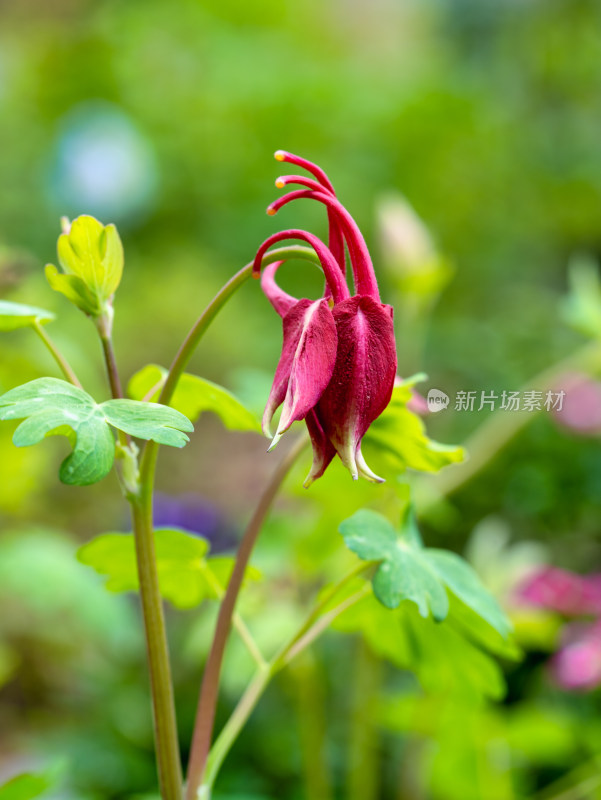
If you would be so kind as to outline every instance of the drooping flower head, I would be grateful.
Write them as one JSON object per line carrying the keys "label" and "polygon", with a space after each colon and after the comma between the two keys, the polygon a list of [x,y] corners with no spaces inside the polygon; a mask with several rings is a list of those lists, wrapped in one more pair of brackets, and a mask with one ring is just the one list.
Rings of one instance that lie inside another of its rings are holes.
{"label": "drooping flower head", "polygon": [[[259,247],[254,264],[254,275],[260,276],[262,258],[271,246],[286,239],[299,239],[311,246],[319,259],[325,278],[324,296],[320,300],[297,299],[284,292],[276,283],[275,276],[283,261],[276,262],[265,268],[261,277],[262,288],[275,310],[283,318],[283,349],[263,418],[263,428],[266,435],[271,437],[271,422],[276,409],[282,404],[282,413],[271,447],[275,446],[284,432],[296,421],[305,420],[313,445],[314,461],[306,486],[321,475],[337,453],[355,480],[360,475],[372,481],[382,481],[367,465],[361,451],[361,441],[370,425],[385,409],[391,397],[397,366],[391,307],[381,302],[372,262],[363,237],[353,218],[339,201],[326,174],[316,164],[284,151],[277,151],[274,158],[305,168],[312,176],[286,175],[275,180],[279,189],[294,183],[305,188],[288,192],[268,207],[268,214],[275,214],[283,206],[296,199],[313,199],[327,208],[329,229],[328,245],[312,234],[298,229],[289,229],[271,236]],[[351,296],[346,279],[345,247],[349,254],[355,293]]]}

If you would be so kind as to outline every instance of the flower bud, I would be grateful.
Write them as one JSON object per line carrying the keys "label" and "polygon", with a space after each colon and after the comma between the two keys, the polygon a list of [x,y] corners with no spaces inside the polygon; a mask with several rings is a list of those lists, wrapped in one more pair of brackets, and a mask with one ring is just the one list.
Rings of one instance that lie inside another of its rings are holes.
{"label": "flower bud", "polygon": [[63,294],[74,304],[91,317],[111,316],[112,298],[121,280],[124,259],[122,245],[116,227],[112,224],[104,226],[92,216],[82,215],[69,224],[62,223],[63,233],[59,236],[57,248],[59,262],[62,272],[52,264],[46,265],[46,276],[52,288]]}

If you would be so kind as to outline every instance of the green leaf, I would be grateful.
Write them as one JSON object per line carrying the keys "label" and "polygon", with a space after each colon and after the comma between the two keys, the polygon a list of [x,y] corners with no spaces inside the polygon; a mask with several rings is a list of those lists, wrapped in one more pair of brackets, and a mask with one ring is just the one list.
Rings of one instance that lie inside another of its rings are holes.
{"label": "green leaf", "polygon": [[[159,581],[162,596],[178,608],[185,609],[197,606],[205,599],[216,599],[220,597],[233,569],[233,559],[224,557],[208,558],[209,544],[205,539],[178,529],[161,528],[154,531]],[[107,576],[106,588],[112,592],[137,591],[139,587],[133,534],[109,533],[99,536],[78,550],[78,559],[101,574]],[[259,573],[250,567],[246,575],[255,579]]]}
{"label": "green leaf", "polygon": [[381,562],[373,578],[373,587],[376,597],[388,608],[397,608],[403,599],[410,600],[416,604],[422,617],[427,617],[431,613],[437,621],[443,620],[448,612],[448,598],[444,587],[429,563],[424,549],[417,545],[409,524],[404,533],[399,534],[382,515],[363,509],[342,523],[339,529],[348,547],[364,560]]}
{"label": "green leaf", "polygon": [[92,316],[99,316],[102,312],[102,307],[93,293],[87,286],[81,277],[74,275],[66,275],[62,273],[53,264],[47,264],[45,270],[45,274],[49,284],[53,290],[63,294],[69,301],[86,313]]}
{"label": "green leaf", "polygon": [[[210,381],[184,372],[179,381],[170,405],[195,422],[203,412],[209,411],[218,415],[227,429],[242,431],[261,431],[260,423],[253,413],[246,409],[237,398],[224,388]],[[158,365],[149,364],[133,376],[128,387],[128,393],[133,399],[140,400],[144,399],[157,400],[167,375],[167,371]]]}
{"label": "green leaf", "polygon": [[98,316],[103,311],[118,287],[122,276],[124,258],[122,245],[117,231],[114,225],[104,226],[92,216],[82,215],[71,223],[69,232],[60,235],[57,247],[59,262],[64,274],[60,274],[56,268],[51,265],[47,267],[46,273],[51,287],[62,293],[88,314]]}
{"label": "green leaf", "polygon": [[475,571],[458,555],[449,551],[424,547],[411,509],[405,514],[401,530],[397,532],[386,518],[372,511],[362,509],[341,524],[339,529],[347,546],[363,560],[380,562],[372,582],[375,596],[388,608],[396,608],[404,600],[410,600],[416,604],[422,617],[427,617],[431,612],[434,619],[439,622],[446,617],[449,609],[447,590],[466,607],[474,612],[505,639],[510,632],[512,626],[495,599],[481,583]]}
{"label": "green leaf", "polygon": [[465,635],[461,627],[457,626],[453,606],[444,622],[438,623],[431,618],[423,618],[413,604],[402,604],[398,609],[391,611],[385,608],[371,595],[358,602],[340,615],[333,624],[334,629],[347,633],[360,633],[372,651],[379,657],[387,660],[398,668],[410,671],[414,674],[425,691],[437,695],[454,696],[470,702],[477,702],[483,697],[502,698],[505,688],[502,671],[494,659],[478,644]]}
{"label": "green leaf", "polygon": [[183,431],[193,432],[194,428],[189,419],[177,410],[157,403],[144,403],[132,400],[122,399],[105,401],[101,406],[107,422],[117,428],[135,437],[180,448],[184,446],[189,440]]}
{"label": "green leaf", "polygon": [[373,458],[381,457],[383,463],[383,471],[390,470],[397,474],[404,472],[408,468],[421,471],[436,472],[445,466],[463,461],[466,456],[462,447],[443,445],[432,440],[427,437],[422,419],[406,407],[411,397],[412,382],[407,381],[394,388],[390,403],[380,417],[373,422],[363,441],[368,452],[367,459],[371,465],[373,459],[369,451],[375,454]]}
{"label": "green leaf", "polygon": [[0,331],[9,331],[23,327],[29,327],[37,323],[43,324],[51,321],[55,319],[55,315],[51,312],[36,307],[8,301],[4,300],[0,300]]}
{"label": "green leaf", "polygon": [[86,392],[64,381],[52,378],[43,378],[29,382],[10,391],[0,397],[0,420],[25,419],[14,432],[13,441],[18,448],[38,443],[46,436],[57,432],[65,426],[74,433],[73,451],[62,463],[59,474],[60,479],[67,484],[87,485],[98,481],[109,472],[113,464],[115,445],[113,436],[105,421],[101,410]]}
{"label": "green leaf", "polygon": [[511,632],[512,626],[495,599],[484,587],[472,567],[456,553],[440,549],[428,548],[426,552],[430,564],[441,579],[452,593],[468,607],[473,610],[492,627],[505,637]]}
{"label": "green leaf", "polygon": [[0,787],[0,800],[31,800],[45,793],[51,787],[51,782],[47,776],[26,773],[16,776]]}
{"label": "green leaf", "polygon": [[108,474],[114,461],[115,441],[109,425],[143,439],[149,439],[181,448],[189,439],[182,431],[191,431],[193,427],[189,420],[175,410],[163,406],[132,401],[108,401],[99,405],[83,390],[64,381],[52,378],[41,378],[22,385],[0,396],[0,420],[25,419],[14,432],[13,441],[17,447],[33,445],[49,435],[67,435],[74,450],[61,465],[59,476],[64,483],[75,485],[87,485],[97,482]]}

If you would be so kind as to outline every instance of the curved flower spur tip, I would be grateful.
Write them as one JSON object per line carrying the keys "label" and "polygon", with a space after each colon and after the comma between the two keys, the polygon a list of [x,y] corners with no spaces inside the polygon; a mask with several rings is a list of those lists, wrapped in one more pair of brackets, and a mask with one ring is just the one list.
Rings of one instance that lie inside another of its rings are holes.
{"label": "curved flower spur tip", "polygon": [[[346,271],[346,265],[344,236],[337,215],[332,209],[328,209],[328,223],[329,227],[328,240],[328,246],[332,254],[342,270],[344,275]],[[335,193],[314,179],[298,175],[284,175],[278,177],[275,182],[276,187],[281,189],[291,184],[295,184],[303,186],[311,191],[321,193],[326,192],[335,198]],[[277,212],[272,203],[267,209],[267,214],[273,216]],[[332,296],[328,285],[326,286],[325,297]]]}
{"label": "curved flower spur tip", "polygon": [[[298,175],[287,175],[279,176],[275,182],[276,187],[281,189],[291,184],[299,184],[312,191],[329,193],[335,198],[336,194],[330,181],[322,170],[312,163],[289,154],[291,162],[302,166],[314,174],[316,179]],[[337,215],[331,208],[327,209],[329,230],[328,235],[328,246],[344,275],[346,272],[345,239]],[[273,215],[277,211],[270,206],[267,210],[268,214]],[[325,297],[331,296],[330,287],[326,285]]]}
{"label": "curved flower spur tip", "polygon": [[274,448],[285,431],[289,429],[293,422],[304,419],[319,400],[331,379],[336,359],[337,345],[337,331],[332,312],[326,300],[311,301],[305,298],[297,302],[285,315],[283,321],[283,348],[263,419],[263,430],[268,436],[274,412],[283,403],[279,424],[269,450]]}
{"label": "curved flower spur tip", "polygon": [[284,150],[278,150],[273,154],[276,161],[289,163],[302,168],[306,170],[315,177],[319,184],[330,192],[334,194],[334,189],[332,184],[324,170],[314,163],[308,160]]}
{"label": "curved flower spur tip", "polygon": [[335,197],[335,193],[316,180],[305,176],[297,175],[281,175],[276,178],[275,183],[276,188],[282,189],[289,185],[300,185],[315,192],[325,192]]}
{"label": "curved flower spur tip", "polygon": [[379,302],[380,296],[372,262],[364,238],[352,216],[333,194],[323,191],[319,192],[305,189],[291,191],[277,199],[268,206],[267,213],[271,215],[275,214],[285,205],[297,199],[314,199],[324,204],[337,220],[340,229],[348,245],[356,290],[357,294],[370,296]]}
{"label": "curved flower spur tip", "polygon": [[394,331],[390,315],[382,305],[369,297],[355,296],[335,306],[332,313],[335,321],[338,337],[337,357],[332,378],[319,403],[320,417],[324,432],[355,479],[360,474],[369,480],[380,482],[380,478],[368,468],[360,449],[361,440],[371,424],[384,410],[390,401],[396,375],[397,364]]}

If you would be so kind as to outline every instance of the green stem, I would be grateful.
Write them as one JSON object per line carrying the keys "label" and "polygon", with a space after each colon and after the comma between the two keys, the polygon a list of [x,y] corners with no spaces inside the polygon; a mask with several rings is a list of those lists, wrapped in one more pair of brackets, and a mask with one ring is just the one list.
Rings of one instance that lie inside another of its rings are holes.
{"label": "green stem", "polygon": [[375,562],[365,562],[363,561],[358,564],[325,592],[319,602],[315,605],[299,628],[293,635],[289,641],[282,647],[275,659],[276,663],[282,661],[282,666],[291,659],[286,657],[291,653],[295,653],[299,642],[303,641],[309,632],[313,630],[315,626],[324,615],[325,611],[335,598],[346,585],[356,578],[374,567]]}
{"label": "green stem", "polygon": [[211,750],[207,763],[202,785],[190,796],[202,800],[209,800],[211,795],[213,785],[220,768],[232,745],[247,721],[274,674],[272,664],[265,667],[258,669],[217,739]]}
{"label": "green stem", "polygon": [[181,800],[183,780],[179,750],[174,700],[165,623],[158,579],[152,517],[152,498],[143,496],[135,499],[131,503],[141,601],[142,605],[153,708],[154,733],[160,789],[163,800]]}
{"label": "green stem", "polygon": [[[177,383],[205,332],[221,309],[242,284],[252,276],[253,264],[249,263],[240,270],[226,283],[209,304],[190,331],[179,350],[171,366],[158,402],[168,404],[172,397]],[[319,263],[313,250],[299,246],[290,246],[276,249],[265,255],[262,261],[262,267],[280,260],[300,259]]]}
{"label": "green stem", "polygon": [[313,610],[299,629],[266,667],[258,670],[225,726],[220,733],[208,757],[202,785],[197,794],[189,795],[200,800],[209,800],[212,788],[222,763],[266,688],[272,678],[328,628],[335,618],[359,601],[367,596],[371,590],[369,582],[325,614],[323,610],[346,584],[373,565],[363,563],[360,568],[355,568],[341,579],[327,594]]}
{"label": "green stem", "polygon": [[[170,674],[168,650],[157,577],[152,526],[152,500],[159,445],[151,441],[145,444],[140,463],[138,495],[129,498],[132,505],[139,570],[145,570],[146,580],[140,575],[140,584],[148,653],[151,664],[151,685],[155,722],[155,735],[160,779],[171,792],[177,790],[177,794],[164,796],[165,800],[181,796],[181,769],[177,752],[177,735]],[[208,305],[190,331],[175,357],[160,395],[159,402],[169,405],[179,380],[194,351],[216,315],[236,291],[252,275],[252,264],[247,264],[227,282]],[[110,325],[99,328],[112,393],[114,397],[122,396],[121,388],[110,336]],[[309,248],[294,246],[276,249],[265,256],[262,265],[293,258],[317,261],[315,253]],[[229,585],[222,605],[229,601]],[[167,686],[160,684],[164,680],[169,681]]]}
{"label": "green stem", "polygon": [[[157,570],[152,511],[152,486],[147,492],[139,484],[130,486],[126,494],[131,510],[147,654],[152,702],[155,746],[160,789],[163,800],[181,800],[183,783],[167,637]],[[110,331],[110,321],[99,317],[97,328],[101,340],[112,397],[116,399],[122,398],[123,394]],[[122,446],[131,450],[129,437],[119,431],[119,440]]]}
{"label": "green stem", "polygon": [[304,777],[304,793],[306,797],[324,800],[333,800],[332,782],[327,762],[327,751],[326,696],[322,671],[314,653],[306,650],[303,657],[296,660],[289,670],[296,701]]}
{"label": "green stem", "polygon": [[83,388],[81,384],[67,360],[44,329],[42,324],[35,320],[32,326],[35,331],[38,335],[53,357],[67,381],[68,381],[79,388]]}
{"label": "green stem", "polygon": [[[267,663],[255,640],[243,619],[238,613],[234,612],[232,619],[232,623],[251,656],[255,661],[258,667],[264,667]],[[205,561],[204,573],[206,580],[210,584],[218,599],[222,600],[225,593],[225,590],[211,569],[208,563]]]}
{"label": "green stem", "polygon": [[123,393],[111,336],[102,335],[100,336],[107,372],[112,398],[119,399],[123,398]]}
{"label": "green stem", "polygon": [[354,668],[349,726],[346,784],[347,788],[346,796],[348,800],[375,800],[379,795],[379,772],[378,765],[379,733],[374,721],[374,709],[377,704],[378,689],[382,678],[380,663],[368,647],[364,639],[360,638],[353,642],[354,649],[353,656]]}
{"label": "green stem", "polygon": [[[224,653],[230,629],[235,606],[250,556],[269,510],[287,474],[308,442],[307,438],[303,436],[296,443],[276,469],[260,498],[254,513],[244,533],[236,558],[233,570],[220,608],[214,636],[203,676],[193,736],[188,770],[186,800],[194,800],[202,782],[210,750],[218,695],[219,682]],[[267,671],[260,669],[260,674]]]}

